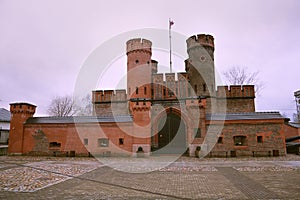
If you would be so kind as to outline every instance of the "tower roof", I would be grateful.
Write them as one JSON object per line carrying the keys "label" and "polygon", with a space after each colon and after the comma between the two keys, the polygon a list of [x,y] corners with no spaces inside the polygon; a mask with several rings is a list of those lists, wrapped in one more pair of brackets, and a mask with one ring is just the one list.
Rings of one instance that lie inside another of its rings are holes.
{"label": "tower roof", "polygon": [[286,119],[278,112],[251,112],[247,113],[223,113],[207,114],[206,117],[207,120],[217,120],[215,121],[222,120],[257,120],[276,119]]}
{"label": "tower roof", "polygon": [[55,117],[33,117],[29,118],[26,122],[28,124],[51,124],[74,123],[108,123],[115,122],[119,123],[126,122],[132,122],[132,116],[128,115],[124,115],[122,116],[109,116],[105,117],[93,116],[73,116]]}

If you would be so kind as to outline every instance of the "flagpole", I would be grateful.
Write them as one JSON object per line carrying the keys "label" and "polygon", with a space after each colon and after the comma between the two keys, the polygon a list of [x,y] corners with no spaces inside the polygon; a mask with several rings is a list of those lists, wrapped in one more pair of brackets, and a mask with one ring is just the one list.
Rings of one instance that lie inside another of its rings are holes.
{"label": "flagpole", "polygon": [[170,58],[169,57],[170,60],[170,73],[172,73],[172,53],[171,46],[172,48],[171,43],[171,27],[173,24],[173,23],[169,17],[169,46],[170,44],[169,48],[170,47],[169,51],[170,55],[169,54]]}

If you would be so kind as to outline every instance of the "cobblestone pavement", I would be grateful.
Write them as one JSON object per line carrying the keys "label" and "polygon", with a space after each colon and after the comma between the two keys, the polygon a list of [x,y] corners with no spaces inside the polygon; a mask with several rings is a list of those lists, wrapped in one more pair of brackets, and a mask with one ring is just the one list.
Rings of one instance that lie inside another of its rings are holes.
{"label": "cobblestone pavement", "polygon": [[[154,171],[146,173],[130,173],[118,171],[103,164],[93,158],[16,157],[0,157],[0,199],[122,199],[300,199],[300,156],[290,155],[285,157],[251,158],[209,158],[201,159],[182,157],[169,165]],[[156,167],[151,157],[149,158],[105,158],[131,170],[134,164],[141,163],[140,168]],[[161,163],[165,161],[168,157],[162,157]]]}

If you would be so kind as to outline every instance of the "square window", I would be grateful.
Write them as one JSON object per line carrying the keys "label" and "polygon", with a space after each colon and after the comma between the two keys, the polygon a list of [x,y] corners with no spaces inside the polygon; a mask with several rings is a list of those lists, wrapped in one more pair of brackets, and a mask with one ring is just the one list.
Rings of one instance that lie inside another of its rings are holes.
{"label": "square window", "polygon": [[106,138],[100,138],[102,139],[98,139],[98,147],[108,147],[109,145],[109,140]]}
{"label": "square window", "polygon": [[119,138],[119,145],[124,145],[124,138]]}
{"label": "square window", "polygon": [[246,144],[246,136],[234,136],[234,145],[237,146],[245,146]]}
{"label": "square window", "polygon": [[84,145],[88,145],[88,139],[86,138],[84,138]]}
{"label": "square window", "polygon": [[194,128],[194,137],[197,138],[201,138],[201,129],[199,128]]}
{"label": "square window", "polygon": [[263,136],[257,136],[257,143],[263,143]]}
{"label": "square window", "polygon": [[223,137],[218,137],[218,139],[217,143],[219,144],[223,144]]}

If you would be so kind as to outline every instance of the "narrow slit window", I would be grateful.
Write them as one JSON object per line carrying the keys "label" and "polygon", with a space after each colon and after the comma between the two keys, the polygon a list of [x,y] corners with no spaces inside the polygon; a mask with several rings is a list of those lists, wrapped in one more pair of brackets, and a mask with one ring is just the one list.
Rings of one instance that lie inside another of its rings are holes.
{"label": "narrow slit window", "polygon": [[257,136],[257,143],[263,143],[263,136]]}
{"label": "narrow slit window", "polygon": [[217,143],[219,144],[223,144],[223,137],[219,137]]}
{"label": "narrow slit window", "polygon": [[87,146],[88,144],[88,138],[84,138],[84,145]]}
{"label": "narrow slit window", "polygon": [[124,138],[119,138],[119,145],[124,145]]}

